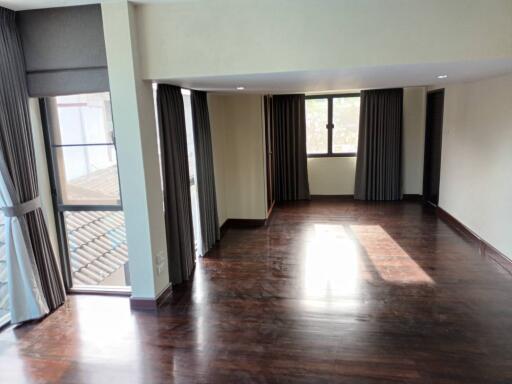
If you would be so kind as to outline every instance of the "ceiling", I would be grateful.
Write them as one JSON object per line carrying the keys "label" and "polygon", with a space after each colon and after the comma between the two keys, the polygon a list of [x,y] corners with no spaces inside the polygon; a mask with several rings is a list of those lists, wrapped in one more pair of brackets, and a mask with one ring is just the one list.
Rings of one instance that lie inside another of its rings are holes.
{"label": "ceiling", "polygon": [[[501,75],[512,72],[512,59],[501,60],[447,63],[402,65],[309,71],[223,76],[162,79],[158,81],[173,84],[188,88],[210,91],[228,92],[235,91],[237,87],[242,86],[246,88],[243,92],[254,93],[268,92],[273,93],[289,93],[304,92],[308,93],[356,90],[372,88],[377,88],[438,85],[470,81]],[[448,75],[447,79],[438,79],[437,75]]]}
{"label": "ceiling", "polygon": [[[310,93],[355,90],[375,88],[438,85],[476,80],[504,74],[512,72],[512,57],[506,59],[456,62],[446,63],[428,63],[371,67],[365,67],[287,72],[198,77],[181,77],[161,79],[149,79],[173,84],[188,88],[222,92],[233,92],[239,85],[246,88],[241,92],[256,93],[288,93],[305,92]],[[15,10],[31,9],[99,3],[101,0],[0,0],[0,5]],[[155,3],[193,1],[199,0],[137,0],[136,3]],[[438,79],[437,75],[448,75],[447,79]]]}
{"label": "ceiling", "polygon": [[[102,2],[107,2],[113,0],[0,0],[0,5],[15,11],[32,9],[49,8],[71,6],[83,5],[90,4],[98,4]],[[190,1],[195,1],[193,0],[136,0],[131,2],[143,4],[144,3],[168,3]]]}
{"label": "ceiling", "polygon": [[0,0],[0,6],[16,11],[23,10],[31,9],[48,8],[80,5],[100,3],[100,0]]}

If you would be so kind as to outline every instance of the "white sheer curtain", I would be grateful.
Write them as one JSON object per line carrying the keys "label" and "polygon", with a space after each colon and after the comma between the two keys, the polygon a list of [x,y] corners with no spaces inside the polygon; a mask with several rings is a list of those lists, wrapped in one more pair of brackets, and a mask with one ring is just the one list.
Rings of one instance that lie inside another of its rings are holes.
{"label": "white sheer curtain", "polygon": [[[50,312],[43,294],[31,243],[28,234],[27,225],[24,216],[12,217],[4,215],[5,227],[5,248],[7,263],[7,275],[11,324],[41,318]],[[6,165],[3,153],[0,152],[0,208],[11,207],[19,204],[15,193],[13,184]]]}

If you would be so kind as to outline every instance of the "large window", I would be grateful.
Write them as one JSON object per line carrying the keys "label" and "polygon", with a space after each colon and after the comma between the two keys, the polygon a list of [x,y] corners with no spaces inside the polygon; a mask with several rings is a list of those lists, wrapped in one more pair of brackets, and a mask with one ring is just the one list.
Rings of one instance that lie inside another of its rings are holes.
{"label": "large window", "polygon": [[52,97],[41,100],[45,119],[47,148],[51,165],[52,186],[58,221],[64,274],[68,289],[126,290],[130,284],[128,265],[128,255],[118,176],[115,140],[111,111],[109,92]]}
{"label": "large window", "polygon": [[312,96],[306,97],[306,112],[307,152],[309,157],[330,157],[355,156],[357,151],[359,120],[360,98],[358,94]]}

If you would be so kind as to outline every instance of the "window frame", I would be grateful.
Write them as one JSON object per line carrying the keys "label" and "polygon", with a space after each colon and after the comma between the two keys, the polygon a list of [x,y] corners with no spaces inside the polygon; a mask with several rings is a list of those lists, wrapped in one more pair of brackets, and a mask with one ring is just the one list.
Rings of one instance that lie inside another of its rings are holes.
{"label": "window frame", "polygon": [[[335,128],[333,122],[333,99],[337,98],[356,97],[360,97],[360,93],[345,93],[343,94],[337,94],[315,95],[309,95],[305,97],[306,100],[313,99],[326,99],[328,107],[327,110],[327,124],[326,124],[328,143],[327,153],[308,153],[307,156],[309,158],[316,158],[339,157],[357,157],[357,152],[347,152],[333,153],[333,129]],[[307,131],[307,125],[306,128]]]}
{"label": "window frame", "polygon": [[123,211],[123,206],[121,188],[118,169],[119,197],[119,204],[68,204],[62,203],[60,186],[58,162],[55,149],[63,147],[112,146],[116,149],[116,159],[117,157],[117,147],[115,135],[115,127],[112,136],[112,143],[67,144],[55,144],[52,129],[52,119],[50,109],[51,99],[57,96],[39,98],[39,108],[41,119],[46,158],[55,220],[57,233],[60,265],[64,284],[67,293],[96,293],[108,295],[129,295],[131,291],[131,287],[115,287],[75,286],[73,283],[71,261],[64,214],[65,212],[88,211]]}

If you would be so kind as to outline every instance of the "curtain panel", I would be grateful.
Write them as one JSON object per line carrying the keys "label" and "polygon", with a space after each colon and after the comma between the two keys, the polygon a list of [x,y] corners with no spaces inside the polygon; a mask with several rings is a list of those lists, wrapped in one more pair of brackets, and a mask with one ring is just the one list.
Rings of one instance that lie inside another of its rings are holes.
{"label": "curtain panel", "polygon": [[199,206],[201,222],[201,228],[203,244],[203,256],[220,238],[220,231],[219,227],[216,196],[214,172],[212,144],[207,97],[206,92],[196,91],[191,91],[191,98],[194,138],[198,184]]}
{"label": "curtain panel", "polygon": [[24,68],[24,63],[20,39],[16,28],[14,12],[0,7],[0,170],[2,180],[0,184],[0,205],[4,211],[6,236],[6,249],[11,322],[16,323],[39,318],[61,305],[65,300],[65,291],[57,261],[50,242],[46,225],[39,202],[39,195],[28,103],[28,96]]}
{"label": "curtain panel", "polygon": [[276,202],[310,199],[307,165],[306,138],[305,95],[301,94],[299,95],[277,95],[272,97],[274,116],[275,176],[275,186]]}
{"label": "curtain panel", "polygon": [[364,200],[401,200],[401,164],[403,89],[385,89],[383,90],[367,90],[361,92],[360,122],[355,185],[355,199]]}
{"label": "curtain panel", "polygon": [[180,88],[169,85],[158,85],[157,92],[157,101],[162,159],[162,168],[164,188],[164,198],[170,281],[174,284],[179,284],[189,279],[195,266],[195,257],[191,207],[190,184],[184,105]]}

